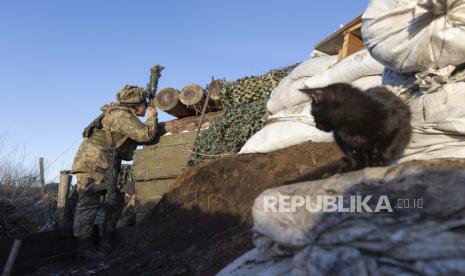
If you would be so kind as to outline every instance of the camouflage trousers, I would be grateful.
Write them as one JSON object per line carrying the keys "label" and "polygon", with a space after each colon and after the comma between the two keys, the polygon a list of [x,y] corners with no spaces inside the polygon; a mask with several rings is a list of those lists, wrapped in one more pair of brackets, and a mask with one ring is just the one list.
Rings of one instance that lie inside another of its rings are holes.
{"label": "camouflage trousers", "polygon": [[[104,182],[105,176],[99,173],[75,173],[77,180],[77,190],[79,197],[75,213],[73,229],[74,236],[79,239],[86,238],[92,236],[97,214],[102,208],[103,198],[104,200],[105,191],[92,193],[90,194],[86,192],[87,187],[93,183],[99,184]],[[115,228],[124,206],[124,198],[121,193],[117,193],[116,206],[113,208],[113,212],[111,216],[111,220],[105,223],[111,224]],[[101,229],[99,229],[99,234],[102,235],[103,233]],[[100,228],[105,225],[99,225]]]}

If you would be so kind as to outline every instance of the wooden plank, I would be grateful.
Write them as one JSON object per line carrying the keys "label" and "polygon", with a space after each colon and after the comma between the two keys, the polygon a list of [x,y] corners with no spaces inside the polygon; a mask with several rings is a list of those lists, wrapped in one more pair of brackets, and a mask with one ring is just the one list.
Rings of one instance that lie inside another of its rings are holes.
{"label": "wooden plank", "polygon": [[171,179],[166,179],[147,181],[136,182],[137,196],[139,203],[145,203],[149,201],[153,201],[156,197],[158,199],[168,192],[171,184],[176,178],[169,178]]}
{"label": "wooden plank", "polygon": [[361,33],[357,33],[361,30],[362,23],[360,19],[360,21],[354,25],[350,26],[348,26],[346,30],[345,30],[343,34],[351,33],[358,37],[361,37]]}
{"label": "wooden plank", "polygon": [[162,157],[165,158],[171,156],[190,155],[192,150],[192,144],[186,144],[182,145],[178,145],[167,147],[163,147],[147,149],[139,150],[136,152],[137,156],[135,159],[151,159],[156,158],[158,159]]}
{"label": "wooden plank", "polygon": [[191,153],[187,150],[191,150],[193,146],[193,141],[195,137],[195,133],[187,133],[185,134],[172,135],[167,137],[163,136],[159,143],[153,146],[142,149],[135,152],[134,161],[134,174],[136,180],[147,180],[159,178],[169,178],[178,176],[187,165]]}
{"label": "wooden plank", "polygon": [[195,132],[184,132],[186,133],[182,133],[170,135],[165,135],[158,138],[157,139],[153,145],[148,145],[144,146],[144,149],[152,149],[160,147],[165,147],[178,145],[189,144],[193,144],[193,142],[195,138]]}
{"label": "wooden plank", "polygon": [[[361,25],[361,15],[360,15],[326,38],[317,44],[314,49],[320,51],[329,55],[338,55],[341,48],[344,42],[344,34],[346,31],[359,24]],[[360,27],[350,31],[355,35],[361,37]]]}
{"label": "wooden plank", "polygon": [[352,33],[349,32],[345,34],[344,38],[344,42],[342,47],[339,52],[338,59],[339,60],[341,60],[354,53],[364,48],[364,44],[363,41]]}
{"label": "wooden plank", "polygon": [[134,167],[133,167],[135,179],[138,181],[143,180],[148,180],[158,178],[166,178],[178,176],[186,166],[190,156],[190,152],[185,149],[184,145],[177,146],[146,150],[139,150],[134,159]]}
{"label": "wooden plank", "polygon": [[181,173],[186,166],[187,165],[188,157],[180,157],[171,159],[163,160],[156,160],[152,162],[148,162],[144,167],[140,166],[134,168],[134,172],[136,181],[156,179],[163,178],[167,178],[176,177],[181,174]]}
{"label": "wooden plank", "polygon": [[143,220],[146,215],[161,199],[166,192],[168,192],[171,185],[176,178],[171,178],[169,179],[156,180],[148,181],[142,181],[136,182],[136,189],[137,193],[138,205],[136,216],[136,224]]}
{"label": "wooden plank", "polygon": [[195,138],[195,132],[185,132],[187,133],[183,133],[176,135],[166,135],[161,137],[159,142],[155,147],[155,148],[162,147],[167,147],[171,146],[189,144],[193,144],[193,142]]}

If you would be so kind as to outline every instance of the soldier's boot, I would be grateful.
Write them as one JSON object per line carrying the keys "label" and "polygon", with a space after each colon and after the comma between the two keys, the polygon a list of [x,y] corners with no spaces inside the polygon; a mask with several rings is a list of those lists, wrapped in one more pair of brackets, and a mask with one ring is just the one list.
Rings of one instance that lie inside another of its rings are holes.
{"label": "soldier's boot", "polygon": [[95,243],[92,237],[86,237],[88,238],[84,238],[78,239],[78,241],[77,258],[83,260],[88,261],[92,260],[99,259],[105,256],[106,255],[102,252],[96,250]]}
{"label": "soldier's boot", "polygon": [[100,238],[99,251],[105,254],[105,255],[110,253],[111,252],[115,249],[117,244],[116,233],[114,232],[112,233],[107,233],[102,237]]}

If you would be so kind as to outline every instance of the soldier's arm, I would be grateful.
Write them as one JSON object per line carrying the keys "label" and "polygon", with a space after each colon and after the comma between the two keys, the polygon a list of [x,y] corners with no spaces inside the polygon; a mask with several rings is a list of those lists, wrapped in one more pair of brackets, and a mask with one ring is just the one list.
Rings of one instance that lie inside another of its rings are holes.
{"label": "soldier's arm", "polygon": [[118,111],[114,111],[112,115],[113,119],[112,125],[111,129],[120,133],[139,143],[147,143],[152,141],[155,137],[156,132],[157,128],[157,117],[149,117],[145,123],[141,122],[136,116],[125,112]]}

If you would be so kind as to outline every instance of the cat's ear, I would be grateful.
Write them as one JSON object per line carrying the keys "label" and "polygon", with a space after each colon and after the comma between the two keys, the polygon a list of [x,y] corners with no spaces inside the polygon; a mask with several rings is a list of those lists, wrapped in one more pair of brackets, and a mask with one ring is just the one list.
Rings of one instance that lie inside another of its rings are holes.
{"label": "cat's ear", "polygon": [[313,103],[318,104],[322,101],[323,93],[324,92],[320,89],[316,89],[302,88],[303,89],[298,89],[302,92],[310,96],[311,99]]}

